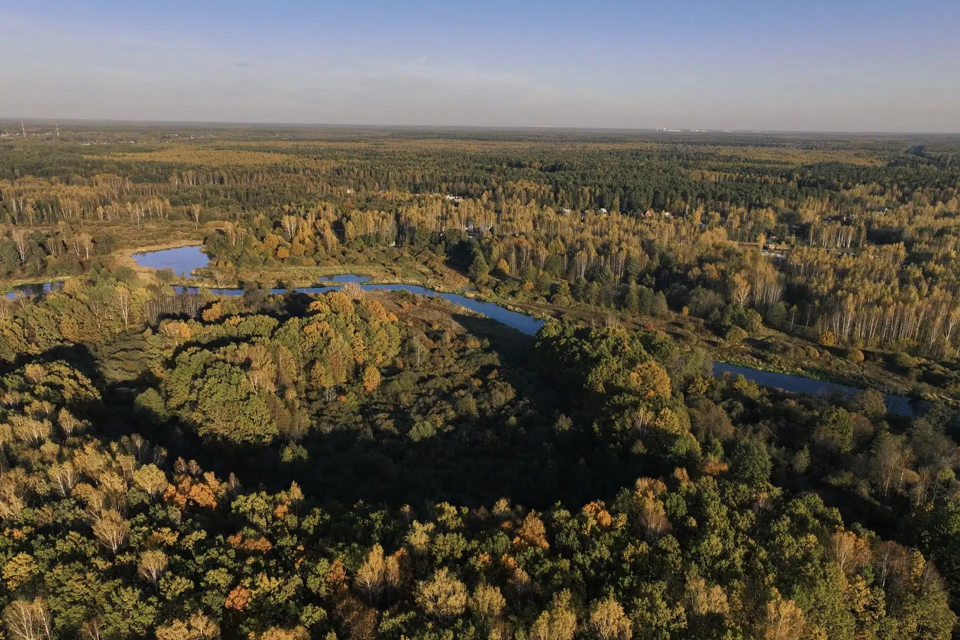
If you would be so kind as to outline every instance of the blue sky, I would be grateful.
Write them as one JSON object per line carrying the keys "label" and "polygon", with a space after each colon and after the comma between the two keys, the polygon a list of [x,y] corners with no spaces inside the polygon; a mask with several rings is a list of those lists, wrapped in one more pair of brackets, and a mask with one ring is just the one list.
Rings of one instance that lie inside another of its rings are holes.
{"label": "blue sky", "polygon": [[581,2],[563,1],[353,1],[183,2],[0,0],[0,117],[432,125],[522,126],[960,132],[960,0],[711,1],[691,0]]}

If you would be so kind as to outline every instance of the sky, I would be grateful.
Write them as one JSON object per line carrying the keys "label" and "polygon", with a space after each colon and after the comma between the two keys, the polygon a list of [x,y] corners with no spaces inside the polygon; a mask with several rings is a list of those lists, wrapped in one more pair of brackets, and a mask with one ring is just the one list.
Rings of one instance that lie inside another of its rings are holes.
{"label": "sky", "polygon": [[903,132],[960,132],[960,0],[611,0],[577,1],[555,0],[291,0],[255,1],[0,0],[0,117],[9,118],[463,126],[491,126]]}

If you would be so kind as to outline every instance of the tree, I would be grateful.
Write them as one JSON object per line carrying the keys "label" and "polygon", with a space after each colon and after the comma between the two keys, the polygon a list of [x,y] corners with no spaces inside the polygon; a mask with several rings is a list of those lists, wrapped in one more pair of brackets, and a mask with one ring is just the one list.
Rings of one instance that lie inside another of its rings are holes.
{"label": "tree", "polygon": [[147,550],[142,555],[138,567],[138,574],[156,586],[158,584],[161,576],[167,567],[168,561],[167,555],[159,550]]}
{"label": "tree", "polygon": [[728,600],[723,590],[719,585],[709,586],[702,577],[690,577],[686,583],[685,594],[689,610],[695,615],[704,616],[716,614],[721,615],[727,614],[729,610]]}
{"label": "tree", "polygon": [[506,602],[499,588],[485,584],[478,585],[469,601],[469,608],[482,619],[486,621],[491,621],[497,619],[500,615],[506,604]]}
{"label": "tree", "polygon": [[196,387],[191,392],[191,398],[195,394],[196,409],[185,416],[197,425],[197,432],[205,438],[220,439],[243,445],[267,445],[279,435],[279,429],[262,396],[256,393],[244,371],[238,367],[221,361],[216,361],[205,367],[203,378],[197,381]]}
{"label": "tree", "polygon": [[169,624],[158,627],[156,632],[157,640],[214,640],[220,637],[220,630],[217,624],[199,611],[186,620],[175,620]]}
{"label": "tree", "polygon": [[896,482],[898,490],[909,470],[908,464],[910,457],[909,448],[905,445],[903,436],[898,436],[888,433],[883,433],[874,442],[871,468],[885,498],[888,494],[890,489]]}
{"label": "tree", "polygon": [[4,566],[2,570],[2,576],[3,580],[10,592],[12,592],[25,585],[37,574],[38,570],[36,562],[32,556],[26,553],[19,553],[11,558]]}
{"label": "tree", "polygon": [[814,431],[814,440],[825,449],[835,453],[847,453],[852,449],[854,436],[854,420],[847,410],[839,407],[831,407],[820,420]]}
{"label": "tree", "polygon": [[19,258],[21,264],[25,263],[30,250],[29,233],[24,229],[18,228],[11,231],[11,236],[17,251]]}
{"label": "tree", "polygon": [[872,389],[858,391],[854,397],[853,406],[857,412],[866,416],[872,420],[881,419],[886,415],[887,411],[885,399],[882,393]]}
{"label": "tree", "polygon": [[445,568],[437,570],[430,580],[420,582],[416,589],[415,600],[417,605],[426,615],[442,619],[449,619],[462,615],[466,607],[468,596],[466,588],[462,583]]}
{"label": "tree", "polygon": [[8,605],[4,612],[4,621],[11,640],[49,640],[54,638],[53,623],[45,600],[39,598],[31,601],[23,600],[15,600]]}
{"label": "tree", "polygon": [[381,380],[381,376],[379,371],[375,366],[369,365],[364,369],[363,382],[364,389],[368,392],[372,392],[379,387]]}
{"label": "tree", "polygon": [[530,640],[573,640],[577,627],[577,618],[570,605],[571,595],[569,591],[562,591],[554,596],[551,608],[540,615],[535,622],[529,633]]}
{"label": "tree", "polygon": [[846,531],[837,531],[831,536],[828,550],[843,572],[850,574],[856,571],[866,563],[869,557],[869,548],[866,541],[860,538],[854,533]]}
{"label": "tree", "polygon": [[590,625],[600,640],[630,640],[633,634],[632,625],[629,619],[625,614],[623,608],[613,597],[609,596],[605,599],[595,603],[591,610],[590,617]]}
{"label": "tree", "polygon": [[631,383],[635,391],[648,400],[657,397],[664,398],[669,398],[672,393],[671,380],[666,371],[652,359],[637,366],[631,374]]}
{"label": "tree", "polygon": [[331,401],[333,390],[336,385],[329,368],[321,362],[316,362],[311,371],[311,380],[314,386],[324,390],[326,400]]}
{"label": "tree", "polygon": [[130,289],[125,286],[117,286],[114,291],[114,295],[113,299],[117,314],[122,321],[125,329],[130,325],[130,319],[132,295]]}
{"label": "tree", "polygon": [[94,523],[93,528],[94,534],[104,547],[115,553],[125,544],[126,538],[129,532],[130,525],[116,510],[108,510]]}
{"label": "tree", "polygon": [[367,597],[370,603],[373,604],[381,592],[384,584],[384,580],[386,564],[382,547],[376,544],[369,553],[366,559],[358,570],[355,578],[355,582],[357,586]]}
{"label": "tree", "polygon": [[793,600],[783,599],[779,593],[775,593],[773,598],[766,604],[766,617],[763,630],[765,640],[796,640],[800,638],[805,628],[805,619],[802,611],[798,608]]}
{"label": "tree", "polygon": [[734,446],[730,456],[732,474],[735,478],[749,484],[758,484],[768,481],[772,468],[772,463],[766,447],[763,442],[755,438],[748,438],[737,442]]}
{"label": "tree", "polygon": [[736,274],[731,278],[730,285],[730,294],[732,302],[742,308],[746,306],[751,296],[752,288],[740,274]]}
{"label": "tree", "polygon": [[48,475],[52,486],[62,498],[70,496],[74,487],[79,480],[80,473],[71,462],[67,461],[62,464],[53,464],[48,469]]}
{"label": "tree", "polygon": [[468,273],[469,276],[472,281],[477,284],[481,284],[485,282],[489,272],[489,267],[482,253],[478,251],[475,256],[469,268]]}
{"label": "tree", "polygon": [[660,318],[668,316],[669,310],[665,295],[661,292],[657,292],[653,297],[650,311],[650,315]]}
{"label": "tree", "polygon": [[290,215],[284,215],[281,220],[281,224],[287,237],[288,241],[292,242],[296,234],[301,220],[298,216]]}

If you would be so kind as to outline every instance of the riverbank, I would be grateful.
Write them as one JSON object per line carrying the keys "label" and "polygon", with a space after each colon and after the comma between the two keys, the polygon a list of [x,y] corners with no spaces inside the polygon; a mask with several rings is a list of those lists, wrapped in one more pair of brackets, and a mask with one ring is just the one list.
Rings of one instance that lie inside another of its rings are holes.
{"label": "riverbank", "polygon": [[[439,296],[532,335],[547,318],[567,319],[594,326],[622,326],[628,329],[657,329],[671,336],[678,345],[703,348],[715,362],[747,368],[758,373],[778,374],[849,387],[875,389],[889,395],[908,396],[960,406],[953,398],[922,387],[885,369],[879,362],[853,363],[824,347],[816,347],[797,338],[768,328],[740,343],[729,343],[712,332],[702,320],[674,313],[660,318],[632,316],[623,312],[574,303],[561,307],[543,299],[532,301],[499,296],[491,290],[464,291],[467,279],[444,265],[438,275],[437,265],[420,264],[421,269],[401,268],[396,265],[376,264],[350,266],[339,263],[270,271],[240,271],[251,276],[212,279],[207,257],[197,239],[181,238],[164,243],[125,248],[116,252],[118,266],[128,266],[144,277],[153,279],[161,268],[173,267],[181,276],[174,278],[174,284],[192,290],[206,289],[216,294],[235,295],[242,293],[239,283],[245,280],[266,284],[274,294],[294,289],[304,293],[320,293],[338,285],[324,285],[324,278],[349,273],[367,277],[363,288],[369,290],[404,290],[420,295]],[[269,287],[272,275],[280,273],[286,277],[273,280],[274,287]]]}
{"label": "riverbank", "polygon": [[825,383],[865,389],[875,389],[886,395],[912,397],[931,402],[941,402],[960,409],[960,400],[928,384],[919,383],[890,370],[884,363],[884,354],[867,350],[867,359],[861,363],[854,363],[846,359],[846,349],[823,347],[765,326],[763,332],[738,344],[730,344],[712,331],[702,319],[671,313],[661,318],[632,316],[620,311],[598,308],[575,303],[565,307],[558,307],[547,301],[519,301],[492,295],[482,296],[525,313],[546,317],[562,318],[591,326],[621,326],[629,330],[654,329],[664,332],[679,344],[705,349],[713,361],[762,372],[788,375]]}

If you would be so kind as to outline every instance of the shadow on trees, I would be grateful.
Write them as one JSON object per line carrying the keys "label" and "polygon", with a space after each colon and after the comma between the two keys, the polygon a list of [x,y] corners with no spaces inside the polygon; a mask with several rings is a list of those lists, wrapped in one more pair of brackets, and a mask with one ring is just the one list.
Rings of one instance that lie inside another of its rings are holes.
{"label": "shadow on trees", "polygon": [[[637,458],[616,445],[600,440],[586,419],[582,425],[557,419],[562,415],[575,416],[585,413],[552,388],[552,383],[531,367],[533,339],[488,318],[456,314],[453,319],[479,339],[489,341],[489,350],[497,354],[501,366],[480,369],[484,375],[496,368],[496,379],[510,384],[518,402],[484,406],[473,416],[459,416],[434,429],[417,429],[409,410],[394,405],[390,397],[371,398],[349,415],[339,414],[335,399],[316,413],[312,430],[296,444],[278,441],[269,447],[249,448],[226,442],[205,441],[197,435],[195,426],[150,414],[134,407],[135,394],[154,383],[146,377],[109,386],[104,392],[112,408],[103,429],[113,437],[138,432],[169,451],[168,460],[195,459],[202,468],[226,479],[232,471],[247,488],[283,489],[296,481],[315,501],[352,504],[358,501],[417,506],[445,501],[462,506],[489,506],[504,496],[529,508],[547,508],[561,502],[575,509],[596,498],[612,499],[620,488],[631,483],[641,474]],[[417,389],[420,398],[434,392],[429,389]],[[390,413],[390,421],[378,420],[386,412]]]}

